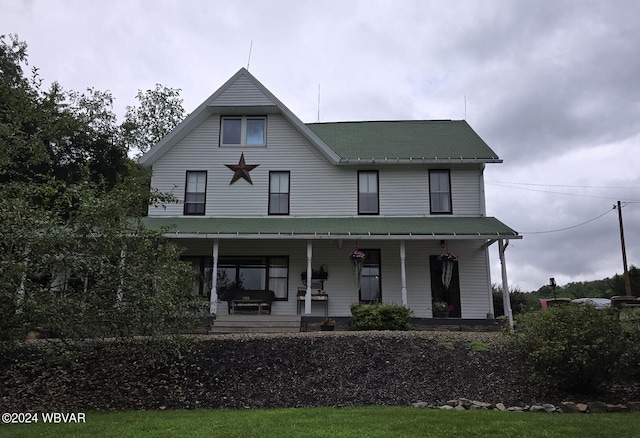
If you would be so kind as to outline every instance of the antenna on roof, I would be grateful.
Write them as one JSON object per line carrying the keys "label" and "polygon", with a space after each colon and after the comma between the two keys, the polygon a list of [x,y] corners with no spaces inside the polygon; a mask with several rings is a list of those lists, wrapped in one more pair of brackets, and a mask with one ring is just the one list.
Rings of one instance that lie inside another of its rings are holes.
{"label": "antenna on roof", "polygon": [[317,122],[320,122],[320,82],[318,85],[318,100],[317,117]]}
{"label": "antenna on roof", "polygon": [[466,95],[464,95],[464,119],[466,122],[467,114],[467,104]]}
{"label": "antenna on roof", "polygon": [[247,67],[247,71],[249,71],[250,60],[251,56],[252,46],[253,41],[251,40],[249,52],[248,59]]}

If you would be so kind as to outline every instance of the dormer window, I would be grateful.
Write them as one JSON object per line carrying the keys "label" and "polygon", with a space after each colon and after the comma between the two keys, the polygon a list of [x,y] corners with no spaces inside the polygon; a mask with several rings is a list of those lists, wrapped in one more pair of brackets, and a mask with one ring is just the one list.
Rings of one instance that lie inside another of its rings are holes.
{"label": "dormer window", "polygon": [[262,116],[228,116],[221,118],[221,133],[220,146],[266,146],[266,117]]}

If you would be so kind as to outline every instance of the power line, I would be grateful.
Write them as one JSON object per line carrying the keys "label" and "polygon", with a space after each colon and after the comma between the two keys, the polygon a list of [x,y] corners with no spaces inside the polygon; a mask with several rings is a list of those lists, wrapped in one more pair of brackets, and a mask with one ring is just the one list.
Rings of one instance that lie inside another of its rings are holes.
{"label": "power line", "polygon": [[613,208],[601,214],[596,217],[576,225],[554,230],[524,232],[520,232],[520,234],[546,234],[558,232],[565,231],[572,229],[574,229],[587,224],[593,222],[610,213],[616,209],[616,207],[614,204]]}
{"label": "power line", "polygon": [[[522,187],[515,187],[509,184],[515,184],[513,183],[506,183],[494,182],[486,181],[487,184],[493,185],[501,187],[530,191],[542,193],[555,194],[569,196],[590,198],[597,199],[613,200],[614,201],[619,199],[619,197],[609,197],[589,195],[583,194],[573,193],[561,192],[546,190],[542,190],[530,188]],[[625,202],[640,202],[640,200],[625,199]]]}
{"label": "power line", "polygon": [[611,186],[598,186],[576,185],[548,184],[532,183],[519,182],[497,181],[484,181],[488,183],[508,185],[525,185],[529,186],[552,187],[572,188],[595,189],[613,189],[636,190],[640,190],[640,187]]}

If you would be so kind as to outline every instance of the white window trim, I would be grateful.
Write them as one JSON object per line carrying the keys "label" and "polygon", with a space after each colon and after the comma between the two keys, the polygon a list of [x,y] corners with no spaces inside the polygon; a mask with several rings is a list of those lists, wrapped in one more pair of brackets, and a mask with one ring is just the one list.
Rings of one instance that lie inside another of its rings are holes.
{"label": "white window trim", "polygon": [[[234,116],[231,115],[227,116],[221,116],[220,121],[220,147],[265,147],[267,144],[267,116]],[[261,144],[247,144],[246,140],[247,128],[247,120],[264,120],[264,142]],[[223,127],[225,119],[241,119],[241,136],[240,143],[236,143],[228,144],[224,143],[224,131]]]}

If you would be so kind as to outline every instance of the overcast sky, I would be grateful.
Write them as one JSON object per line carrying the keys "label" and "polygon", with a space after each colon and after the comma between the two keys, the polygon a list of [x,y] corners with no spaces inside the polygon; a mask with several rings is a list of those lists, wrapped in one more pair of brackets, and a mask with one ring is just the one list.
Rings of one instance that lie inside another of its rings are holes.
{"label": "overcast sky", "polygon": [[[30,65],[36,66],[47,83],[57,79],[64,89],[82,91],[88,87],[112,91],[118,116],[123,116],[126,105],[135,105],[136,91],[153,88],[156,83],[180,89],[186,111],[190,112],[240,68],[247,67],[251,48],[249,70],[305,123],[318,121],[318,89],[320,85],[320,121],[411,119],[465,119],[505,162],[488,165],[485,175],[488,213],[525,235],[521,241],[512,241],[507,251],[510,285],[534,291],[554,276],[559,284],[610,277],[623,271],[617,212],[611,208],[617,200],[622,200],[628,263],[640,266],[640,1],[625,0],[473,1],[341,1],[115,0],[0,0],[0,34],[16,33],[27,43]],[[491,249],[493,282],[501,282],[496,244]]]}

